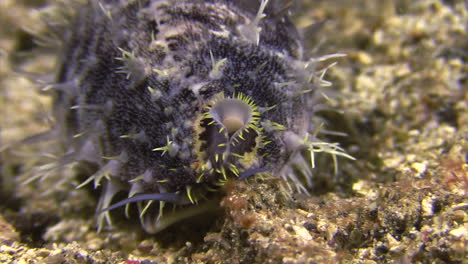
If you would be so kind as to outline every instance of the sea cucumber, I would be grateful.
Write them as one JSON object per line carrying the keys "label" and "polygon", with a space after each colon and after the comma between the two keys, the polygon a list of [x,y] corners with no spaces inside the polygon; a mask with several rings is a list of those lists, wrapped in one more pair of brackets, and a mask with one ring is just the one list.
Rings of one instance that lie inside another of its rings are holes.
{"label": "sea cucumber", "polygon": [[[199,212],[210,205],[225,183],[232,178],[242,180],[260,173],[282,177],[291,191],[307,193],[313,176],[314,152],[325,152],[350,158],[338,145],[320,141],[316,134],[318,121],[314,114],[321,106],[318,92],[324,83],[323,74],[315,69],[315,63],[336,56],[332,55],[318,58],[304,58],[300,35],[285,11],[284,1],[270,1],[124,0],[88,1],[80,8],[68,29],[63,32],[62,49],[55,81],[47,85],[47,90],[53,95],[55,124],[49,134],[59,138],[69,149],[55,165],[56,169],[75,162],[96,164],[99,169],[78,187],[92,183],[103,188],[97,208],[99,230],[103,227],[105,219],[109,223],[111,210],[137,202],[143,228],[150,233],[158,232],[174,222]],[[119,192],[126,192],[129,198],[113,204],[113,197]],[[167,204],[175,205],[179,209],[174,212],[164,209]]]}

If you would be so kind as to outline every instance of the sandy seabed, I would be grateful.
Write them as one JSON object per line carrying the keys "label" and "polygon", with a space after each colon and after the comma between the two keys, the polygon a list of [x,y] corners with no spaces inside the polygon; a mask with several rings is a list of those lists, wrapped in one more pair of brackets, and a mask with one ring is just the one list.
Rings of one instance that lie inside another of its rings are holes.
{"label": "sandy seabed", "polygon": [[[321,178],[311,197],[288,195],[274,179],[259,179],[247,182],[234,182],[229,185],[218,216],[209,216],[211,225],[199,225],[207,219],[185,221],[156,235],[143,234],[139,224],[117,219],[116,228],[97,233],[94,212],[98,196],[90,189],[75,189],[76,182],[59,181],[75,171],[63,170],[31,184],[20,184],[29,174],[27,169],[37,164],[41,158],[31,153],[46,153],[52,146],[46,142],[1,153],[0,234],[0,263],[123,263],[127,260],[157,263],[468,263],[468,65],[468,14],[466,1],[418,0],[379,1],[317,0],[303,4],[303,12],[295,18],[300,26],[316,23],[322,25],[310,31],[306,38],[307,48],[319,55],[340,52],[349,54],[328,71],[327,79],[333,82],[330,104],[341,112],[327,116],[330,129],[347,133],[347,137],[335,138],[357,161],[340,160],[339,174]],[[29,31],[43,32],[45,28],[38,14],[53,5],[53,1],[27,1],[1,0],[0,9],[0,146],[49,129],[50,98],[39,94],[35,85],[15,69],[43,73],[53,72],[56,55],[53,51],[35,52],[36,45]]]}

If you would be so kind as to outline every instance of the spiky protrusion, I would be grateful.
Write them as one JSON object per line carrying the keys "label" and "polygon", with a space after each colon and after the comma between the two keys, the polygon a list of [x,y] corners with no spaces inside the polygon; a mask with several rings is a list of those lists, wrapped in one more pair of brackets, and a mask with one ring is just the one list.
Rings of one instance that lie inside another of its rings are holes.
{"label": "spiky protrusion", "polygon": [[253,20],[249,23],[245,25],[240,26],[239,29],[242,35],[248,40],[257,45],[259,45],[260,37],[260,33],[262,29],[259,25],[261,19],[267,17],[265,16],[264,11],[269,1],[270,0],[262,0],[260,4],[260,6],[256,15]]}

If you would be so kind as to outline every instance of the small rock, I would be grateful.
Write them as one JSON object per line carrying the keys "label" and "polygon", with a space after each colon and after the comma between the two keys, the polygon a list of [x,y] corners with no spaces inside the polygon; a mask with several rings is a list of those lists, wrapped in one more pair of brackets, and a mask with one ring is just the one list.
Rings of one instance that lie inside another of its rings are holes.
{"label": "small rock", "polygon": [[312,240],[312,237],[307,229],[302,226],[298,226],[294,225],[295,226],[292,226],[296,234],[299,236],[303,239],[307,241]]}
{"label": "small rock", "polygon": [[468,225],[464,225],[450,231],[449,234],[457,238],[468,237]]}

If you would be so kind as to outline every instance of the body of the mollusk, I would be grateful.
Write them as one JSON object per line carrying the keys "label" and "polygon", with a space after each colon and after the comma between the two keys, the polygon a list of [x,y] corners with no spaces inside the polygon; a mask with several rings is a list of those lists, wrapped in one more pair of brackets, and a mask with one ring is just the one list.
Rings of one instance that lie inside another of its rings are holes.
{"label": "body of the mollusk", "polygon": [[[296,30],[275,2],[255,1],[255,5],[246,1],[179,1],[159,0],[110,1],[90,1],[80,11],[65,38],[55,92],[55,111],[57,126],[68,147],[67,157],[73,161],[85,161],[98,165],[98,171],[82,184],[92,183],[103,186],[98,211],[109,207],[113,196],[120,191],[128,192],[129,198],[144,194],[161,194],[159,199],[139,202],[140,215],[144,228],[150,232],[156,232],[170,224],[176,217],[166,221],[161,213],[165,203],[192,204],[195,209],[230,178],[245,178],[257,172],[268,172],[294,181],[299,191],[304,190],[301,178],[311,177],[310,166],[302,154],[308,148],[307,138],[313,127],[314,88],[306,69],[306,63],[301,62],[301,48]],[[105,211],[100,220],[109,215]]]}

